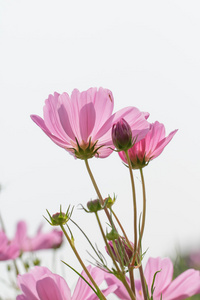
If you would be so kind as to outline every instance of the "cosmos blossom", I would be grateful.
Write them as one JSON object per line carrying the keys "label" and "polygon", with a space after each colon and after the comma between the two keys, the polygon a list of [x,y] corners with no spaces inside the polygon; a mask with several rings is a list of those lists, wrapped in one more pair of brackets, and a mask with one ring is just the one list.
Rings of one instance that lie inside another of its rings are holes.
{"label": "cosmos blossom", "polygon": [[14,243],[9,241],[6,235],[3,231],[0,231],[0,261],[3,261],[17,258],[19,256],[20,252],[18,246]]}
{"label": "cosmos blossom", "polygon": [[[99,299],[94,292],[85,281],[81,278],[79,278],[72,295],[69,287],[64,278],[58,275],[51,272],[48,268],[44,267],[40,267],[36,266],[30,272],[23,275],[18,275],[18,284],[20,288],[23,293],[22,295],[17,296],[16,300],[47,300],[51,299],[56,300],[95,300]],[[98,268],[89,266],[87,268],[91,275],[96,282],[98,286],[103,282],[104,278],[105,272]],[[113,284],[107,288],[103,292],[106,297],[110,293],[111,293],[117,288],[117,284]],[[89,280],[84,271],[80,274],[91,284],[90,280]]]}
{"label": "cosmos blossom", "polygon": [[14,235],[13,243],[15,243],[22,252],[29,251],[34,251],[43,249],[58,248],[61,244],[63,240],[63,235],[62,231],[56,229],[51,231],[47,233],[42,232],[42,226],[39,226],[39,227],[35,236],[31,237],[28,236],[27,229],[27,225],[24,221],[20,221],[17,225],[16,230],[15,237]]}
{"label": "cosmos blossom", "polygon": [[[173,265],[170,259],[166,258],[162,259],[158,257],[159,258],[149,258],[145,269],[144,274],[148,288],[149,294],[151,297],[151,288],[153,281],[154,276],[157,271],[157,273],[155,277],[153,299],[156,300],[160,300],[162,294],[162,300],[182,300],[194,295],[200,293],[200,272],[194,269],[190,269],[184,272],[172,281],[173,275]],[[130,299],[130,298],[124,286],[115,276],[108,274],[106,279],[107,285],[118,284],[118,288],[114,293],[122,300],[126,300]],[[136,300],[144,300],[142,290],[141,280],[135,280],[136,296]],[[129,281],[129,279],[126,280]]]}
{"label": "cosmos blossom", "polygon": [[110,90],[101,88],[91,88],[86,91],[80,92],[76,89],[74,89],[70,97],[66,92],[62,94],[54,93],[54,95],[49,95],[48,99],[46,100],[43,112],[44,114],[44,119],[36,115],[31,115],[32,120],[41,128],[52,141],[69,152],[75,157],[81,159],[87,159],[94,156],[104,158],[112,153],[112,148],[114,148],[111,135],[112,125],[122,118],[124,118],[129,124],[134,132],[140,139],[145,136],[149,129],[149,124],[146,119],[148,117],[148,113],[143,113],[134,107],[130,107],[124,108],[114,114],[113,114],[114,101],[112,93]]}
{"label": "cosmos blossom", "polygon": [[[132,166],[134,169],[141,168],[145,166],[149,163],[150,160],[152,160],[161,154],[165,147],[171,140],[177,131],[177,130],[172,131],[166,138],[165,131],[165,126],[157,121],[156,122],[150,125],[150,129],[149,131],[143,139],[135,143],[132,148],[129,149],[128,152],[131,162]],[[127,163],[126,155],[123,151],[119,151],[119,155],[124,162]]]}

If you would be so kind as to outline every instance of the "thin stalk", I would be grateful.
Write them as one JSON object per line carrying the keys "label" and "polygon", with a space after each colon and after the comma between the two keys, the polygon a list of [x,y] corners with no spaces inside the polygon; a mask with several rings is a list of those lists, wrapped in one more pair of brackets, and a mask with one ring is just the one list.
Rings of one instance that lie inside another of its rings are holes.
{"label": "thin stalk", "polygon": [[[104,200],[102,196],[95,180],[91,170],[87,159],[85,159],[85,164],[91,180],[96,192],[99,199],[101,203],[102,206],[104,204]],[[106,206],[104,209],[104,210],[111,225],[112,225],[111,223],[111,219],[110,214]]]}
{"label": "thin stalk", "polygon": [[[97,213],[95,213],[99,227],[105,243],[110,256],[111,257],[117,271],[121,276],[120,275],[120,279],[124,285],[132,300],[136,300],[135,294],[134,293],[127,282],[124,273],[121,272],[115,260],[114,254],[113,253],[111,249],[109,244],[108,243],[102,227],[99,217]],[[117,250],[116,252],[118,252]],[[118,278],[119,280],[119,277]]]}
{"label": "thin stalk", "polygon": [[15,259],[14,258],[13,262],[15,270],[16,276],[16,278],[19,274],[19,270]]}
{"label": "thin stalk", "polygon": [[140,233],[140,242],[138,242],[138,251],[139,253],[140,246],[142,239],[144,231],[145,224],[146,214],[146,194],[145,185],[143,173],[142,168],[140,168],[140,172],[142,184],[143,198],[143,208],[142,221]]}
{"label": "thin stalk", "polygon": [[105,296],[103,294],[96,283],[87,269],[87,268],[83,262],[74,245],[67,233],[63,225],[60,225],[61,228],[71,247],[78,260],[88,277],[96,289],[96,290],[101,297],[100,299],[105,300],[106,300]]}
{"label": "thin stalk", "polygon": [[131,245],[129,240],[123,227],[117,216],[113,210],[112,209],[112,213],[116,220],[123,234],[123,236],[124,236],[127,243],[131,250],[132,249],[133,249],[132,245]]}
{"label": "thin stalk", "polygon": [[130,267],[129,270],[129,274],[131,286],[131,288],[135,295],[135,284],[134,280],[133,267]]}
{"label": "thin stalk", "polygon": [[97,213],[95,213],[96,218],[101,232],[103,238],[108,251],[111,258],[112,258],[113,264],[114,264],[117,271],[118,272],[120,273],[121,272],[115,260],[115,258],[110,246],[108,243],[108,242],[103,230],[99,217]]}
{"label": "thin stalk", "polygon": [[125,151],[126,156],[128,164],[130,176],[131,181],[132,193],[133,201],[133,205],[134,223],[134,253],[132,261],[131,265],[132,264],[134,267],[136,257],[137,249],[137,210],[136,197],[135,186],[134,181],[132,168],[130,158],[128,154],[128,151]]}
{"label": "thin stalk", "polygon": [[92,182],[98,197],[101,202],[101,205],[105,204],[104,203],[104,201],[99,189],[93,175],[91,170],[87,159],[85,159],[85,161],[86,167]]}
{"label": "thin stalk", "polygon": [[113,239],[112,243],[114,251],[117,257],[117,259],[120,265],[122,271],[124,274],[124,265],[118,250],[116,244],[114,240]]}
{"label": "thin stalk", "polygon": [[141,281],[143,293],[144,300],[148,300],[147,293],[146,287],[147,288],[144,275],[142,265],[140,265],[139,269]]}

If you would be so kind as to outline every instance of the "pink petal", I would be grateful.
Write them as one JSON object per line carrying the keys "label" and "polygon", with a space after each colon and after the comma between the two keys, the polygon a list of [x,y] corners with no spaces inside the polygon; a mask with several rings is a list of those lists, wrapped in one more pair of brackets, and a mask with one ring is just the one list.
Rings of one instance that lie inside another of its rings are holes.
{"label": "pink petal", "polygon": [[[84,300],[89,299],[87,298],[95,293],[93,291],[86,282],[81,278],[79,278],[77,283],[73,294],[72,299],[73,300],[79,299],[80,300]],[[103,282],[104,278],[104,272],[98,268],[93,268],[90,266],[86,267],[96,282],[98,286]],[[85,272],[84,271],[80,274],[93,286],[91,282]]]}
{"label": "pink petal", "polygon": [[177,300],[181,300],[200,293],[200,272],[192,269],[189,269],[177,277],[163,293],[163,299]]}
{"label": "pink petal", "polygon": [[74,120],[73,112],[72,108],[72,104],[70,99],[67,93],[63,93],[63,94],[59,96],[58,101],[58,106],[57,108],[60,121],[60,123],[61,125],[68,137],[74,141],[75,141],[76,132],[76,128],[77,126],[75,123],[72,127]]}
{"label": "pink petal", "polygon": [[164,149],[166,145],[170,142],[173,137],[178,130],[175,130],[168,135],[168,136],[158,143],[157,147],[156,148],[153,152],[153,154],[152,152],[153,158],[154,158],[160,155]]}
{"label": "pink petal", "polygon": [[112,115],[114,105],[114,101],[113,96],[111,91],[107,89],[99,88],[99,89],[96,94],[96,96],[94,100],[94,108],[96,112],[96,118],[95,127],[92,133],[92,134],[94,137],[99,130],[104,124],[108,118]]}
{"label": "pink petal", "polygon": [[[127,291],[122,282],[118,279],[112,274],[106,273],[105,278],[107,285],[110,286],[116,285],[118,286],[117,290],[114,291],[114,293],[118,296],[120,300],[126,300],[130,298],[130,297]],[[127,281],[130,285],[130,282],[128,278],[127,277]]]}
{"label": "pink petal", "polygon": [[38,281],[37,280],[36,287],[38,294],[40,300],[62,300],[64,299],[61,294],[62,294],[62,290],[61,292],[58,287],[52,278],[48,277],[42,279]]}
{"label": "pink petal", "polygon": [[18,284],[20,288],[27,298],[33,300],[37,300],[39,299],[37,293],[36,286],[36,282],[32,274],[30,273],[29,273],[22,275],[18,275],[17,280]]}
{"label": "pink petal", "polygon": [[80,123],[80,130],[82,139],[85,143],[89,141],[89,138],[93,129],[95,124],[96,114],[93,103],[89,103],[84,105],[80,111],[79,121]]}
{"label": "pink petal", "polygon": [[54,97],[53,95],[49,95],[48,99],[46,99],[44,109],[43,107],[44,118],[44,122],[49,131],[54,135],[60,139],[63,140],[67,139],[68,137],[65,131],[64,130],[62,125],[60,121],[58,110],[60,108],[59,101],[59,96],[61,96],[57,93],[54,93]]}
{"label": "pink petal", "polygon": [[173,274],[173,265],[170,259],[166,258],[162,259],[158,257],[159,258],[149,258],[145,269],[144,274],[148,287],[150,293],[154,275],[157,271],[161,271],[156,275],[155,281],[154,288],[155,286],[154,296],[161,295],[162,291],[171,283]]}
{"label": "pink petal", "polygon": [[31,115],[31,119],[38,125],[51,140],[59,146],[66,149],[68,147],[72,148],[71,147],[71,145],[69,140],[66,140],[64,141],[58,138],[52,134],[51,133],[47,127],[46,126],[43,119],[40,117],[36,115]]}
{"label": "pink petal", "polygon": [[14,239],[14,243],[15,241],[19,246],[22,251],[23,247],[23,246],[26,241],[27,235],[27,226],[25,222],[23,221],[21,221],[17,223],[17,227]]}

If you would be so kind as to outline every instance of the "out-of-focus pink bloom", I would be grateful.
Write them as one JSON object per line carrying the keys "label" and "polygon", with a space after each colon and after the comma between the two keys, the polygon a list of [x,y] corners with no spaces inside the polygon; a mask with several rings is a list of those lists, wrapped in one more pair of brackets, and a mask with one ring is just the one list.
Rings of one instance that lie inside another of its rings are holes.
{"label": "out-of-focus pink bloom", "polygon": [[190,254],[187,260],[190,267],[196,268],[200,268],[200,251],[196,252],[194,252]]}
{"label": "out-of-focus pink bloom", "polygon": [[[30,272],[23,275],[18,275],[18,284],[24,295],[17,296],[16,300],[47,300],[51,299],[56,300],[97,300],[98,298],[91,288],[90,288],[82,278],[79,278],[72,296],[69,287],[64,278],[58,275],[51,272],[48,268],[44,267],[34,267]],[[88,270],[99,287],[102,282],[103,282],[104,278],[105,272],[97,268],[93,268],[89,265]],[[118,287],[115,283],[107,288],[103,292],[106,297],[110,293],[112,293]],[[83,270],[82,275],[92,286],[90,281]]]}
{"label": "out-of-focus pink bloom", "polygon": [[149,114],[140,112],[136,107],[128,107],[123,109],[112,115],[114,103],[113,95],[110,90],[101,88],[91,88],[86,91],[80,93],[77,89],[73,90],[71,97],[66,93],[60,94],[55,92],[54,95],[49,95],[48,99],[45,101],[44,112],[44,120],[40,117],[36,115],[31,116],[32,120],[47,134],[52,141],[69,152],[75,157],[81,159],[87,159],[94,156],[102,158],[106,157],[112,153],[112,148],[114,148],[112,141],[111,134],[112,125],[122,118],[124,118],[129,124],[136,135],[138,135],[142,132],[143,138],[148,131],[150,125],[146,120]]}
{"label": "out-of-focus pink bloom", "polygon": [[[166,258],[163,259],[159,258],[149,258],[145,269],[144,274],[148,288],[149,294],[151,297],[151,288],[155,272],[158,272],[155,278],[153,298],[155,300],[160,300],[162,294],[162,300],[181,300],[200,293],[200,272],[194,269],[190,269],[184,272],[172,281],[173,273],[173,265],[170,259]],[[108,285],[118,284],[118,288],[114,293],[122,300],[126,300],[130,299],[129,295],[121,282],[113,275],[107,274],[106,281]],[[140,280],[135,280],[136,296],[136,300],[144,300],[143,295],[142,288]]]}
{"label": "out-of-focus pink bloom", "polygon": [[17,258],[18,257],[20,252],[19,249],[15,243],[9,241],[7,238],[6,234],[2,231],[0,231],[0,261],[8,260]]}
{"label": "out-of-focus pink bloom", "polygon": [[18,222],[16,231],[14,239],[13,238],[13,243],[14,243],[18,246],[21,251],[34,251],[43,249],[58,248],[61,244],[63,240],[63,235],[62,231],[56,230],[57,229],[51,231],[47,233],[43,233],[42,230],[41,226],[39,227],[37,232],[35,236],[31,238],[32,237],[28,237],[27,230],[27,226],[25,222],[23,221],[19,221],[21,222]]}
{"label": "out-of-focus pink bloom", "polygon": [[[155,123],[151,124],[149,132],[146,135],[143,139],[138,142],[135,143],[132,148],[129,149],[128,152],[132,165],[133,169],[141,168],[145,166],[149,163],[149,161],[155,158],[161,154],[165,147],[171,140],[177,131],[177,130],[172,131],[166,138],[165,135],[165,129],[164,125],[156,121]],[[119,152],[119,155],[124,162],[127,163],[127,161],[126,156],[124,152]]]}

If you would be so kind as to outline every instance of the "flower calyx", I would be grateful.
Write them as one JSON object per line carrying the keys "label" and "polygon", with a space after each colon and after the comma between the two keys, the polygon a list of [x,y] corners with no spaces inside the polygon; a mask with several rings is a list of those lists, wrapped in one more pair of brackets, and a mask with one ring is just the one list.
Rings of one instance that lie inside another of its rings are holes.
{"label": "flower calyx", "polygon": [[104,203],[102,206],[100,199],[97,199],[88,201],[87,206],[88,209],[84,208],[83,205],[81,205],[85,212],[86,211],[88,213],[96,213],[101,210],[102,210],[106,207],[109,200],[109,198],[106,198]]}
{"label": "flower calyx", "polygon": [[[88,143],[84,145],[84,144],[80,146],[80,145],[78,141],[75,137],[77,146],[76,148],[71,148],[72,151],[73,149],[74,155],[76,158],[84,160],[94,157],[95,155],[98,156],[98,151],[102,146],[96,147],[98,140],[94,143],[91,142],[91,136]],[[69,148],[68,150],[70,150]]]}
{"label": "flower calyx", "polygon": [[44,217],[48,222],[50,225],[55,226],[65,225],[69,220],[71,217],[74,207],[73,206],[70,212],[70,204],[69,206],[66,213],[62,212],[62,209],[60,205],[60,212],[56,213],[51,216],[48,210],[47,209],[48,216],[49,214],[50,221],[45,217]]}
{"label": "flower calyx", "polygon": [[112,228],[110,232],[107,232],[106,236],[107,240],[111,241],[115,241],[116,240],[120,237],[117,231],[113,228]]}
{"label": "flower calyx", "polygon": [[115,194],[113,198],[110,197],[110,194],[108,197],[104,199],[104,203],[106,203],[106,207],[109,209],[111,209],[111,208],[114,204],[116,200],[116,198]]}

